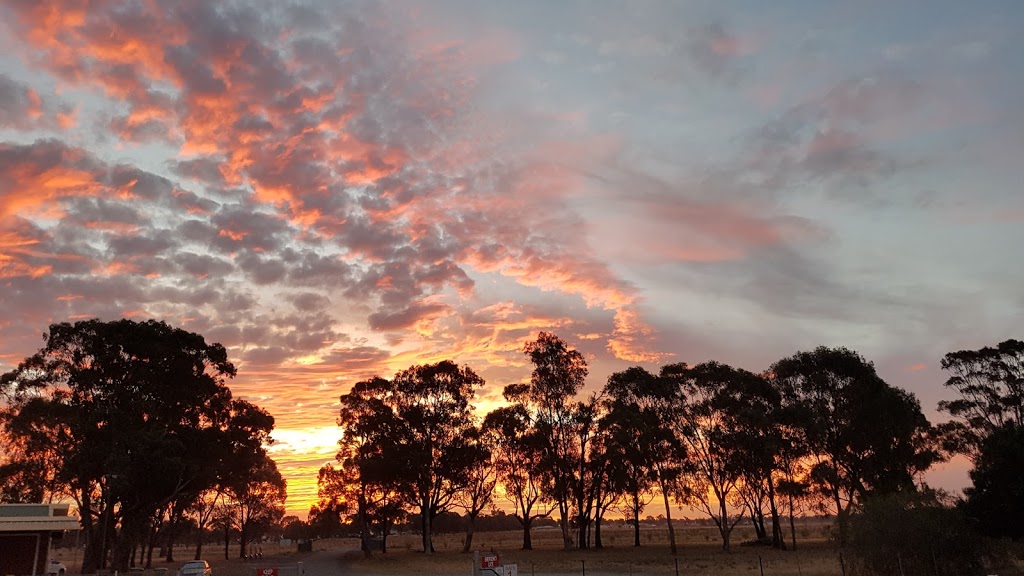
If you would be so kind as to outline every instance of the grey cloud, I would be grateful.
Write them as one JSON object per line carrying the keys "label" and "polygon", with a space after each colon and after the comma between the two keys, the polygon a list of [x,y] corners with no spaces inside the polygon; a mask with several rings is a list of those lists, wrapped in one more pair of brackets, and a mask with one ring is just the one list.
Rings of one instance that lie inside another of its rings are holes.
{"label": "grey cloud", "polygon": [[287,268],[283,262],[276,258],[271,257],[267,258],[251,252],[247,252],[237,257],[237,263],[239,267],[252,281],[258,285],[268,285],[279,281],[285,277],[287,272]]}
{"label": "grey cloud", "polygon": [[183,272],[192,276],[199,278],[203,278],[211,276],[216,277],[221,277],[233,271],[234,267],[231,262],[205,254],[201,254],[184,251],[177,253],[174,257],[175,262]]}
{"label": "grey cloud", "polygon": [[331,302],[329,298],[321,294],[313,292],[303,292],[286,297],[300,312],[310,312],[322,310],[330,306]]}
{"label": "grey cloud", "polygon": [[66,200],[65,204],[69,212],[69,216],[65,220],[70,223],[87,226],[101,224],[122,224],[134,226],[141,226],[148,222],[149,218],[143,214],[133,206],[120,201],[101,198],[80,197]]}
{"label": "grey cloud", "polygon": [[372,313],[368,316],[368,322],[371,329],[378,331],[388,331],[403,330],[413,326],[422,319],[447,311],[449,307],[442,304],[413,304],[403,309],[392,311],[380,311]]}
{"label": "grey cloud", "polygon": [[27,130],[34,128],[36,124],[35,118],[42,113],[42,104],[38,95],[28,85],[17,81],[4,74],[0,73],[0,128]]}

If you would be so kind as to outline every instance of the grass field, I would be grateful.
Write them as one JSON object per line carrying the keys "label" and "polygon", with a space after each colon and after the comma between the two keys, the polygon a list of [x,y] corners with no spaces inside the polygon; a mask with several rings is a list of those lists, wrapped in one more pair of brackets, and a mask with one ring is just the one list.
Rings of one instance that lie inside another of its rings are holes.
{"label": "grass field", "polygon": [[[724,553],[714,527],[677,526],[676,531],[681,553],[672,557],[667,542],[667,530],[662,527],[644,527],[641,531],[641,548],[633,548],[633,529],[620,526],[605,526],[602,531],[603,549],[563,551],[560,530],[552,528],[533,529],[532,536],[534,550],[522,551],[522,531],[475,533],[473,550],[499,553],[503,564],[517,564],[520,576],[539,574],[583,574],[597,576],[601,574],[674,575],[678,558],[680,574],[760,574],[759,555],[766,575],[811,576],[840,573],[838,554],[828,540],[828,524],[805,524],[798,527],[798,552],[773,551],[767,547],[738,545],[754,536],[750,528],[738,527],[733,534],[733,551]],[[376,553],[368,559],[361,556],[358,539],[322,539],[314,542],[314,551],[337,550],[345,552],[348,571],[361,574],[413,574],[464,575],[469,573],[473,555],[462,551],[464,534],[441,534],[435,536],[435,555],[423,555],[420,536],[416,534],[390,535],[387,554]],[[230,548],[231,559],[224,560],[223,546],[206,545],[203,555],[213,565],[216,576],[251,576],[254,562],[237,558],[237,545]],[[174,564],[153,558],[153,568],[167,567],[171,576],[177,567],[194,556],[194,545],[176,547]],[[296,546],[265,543],[262,547],[264,557],[289,557],[300,561],[307,553],[296,553]],[[65,548],[55,550],[53,556],[63,561],[71,574],[79,573],[81,552]]]}
{"label": "grass field", "polygon": [[[603,527],[603,549],[562,551],[560,531],[554,528],[533,530],[533,551],[521,551],[522,535],[520,531],[476,533],[473,549],[483,552],[498,552],[502,564],[517,564],[520,576],[576,575],[585,576],[676,576],[686,576],[760,575],[771,576],[830,576],[843,574],[839,551],[831,540],[831,524],[822,521],[804,520],[798,527],[798,550],[780,551],[761,546],[745,546],[740,544],[753,538],[752,530],[744,526],[734,531],[732,551],[723,552],[715,527],[677,526],[677,540],[680,544],[679,555],[670,554],[665,528],[644,528],[641,533],[642,547],[633,548],[632,529],[619,526]],[[443,534],[435,536],[436,554],[427,555],[422,552],[420,536],[414,533],[389,536],[387,554],[374,553],[368,560],[360,553],[358,539],[323,539],[314,542],[314,551],[335,550],[345,559],[339,573],[366,576],[405,575],[470,576],[473,555],[462,552],[463,534]],[[310,554],[296,552],[296,545],[281,546],[263,543],[265,561],[237,560],[238,547],[231,547],[232,560],[223,559],[223,546],[206,546],[203,556],[212,563],[215,576],[253,576],[255,567],[270,562],[285,564],[306,559]],[[169,576],[185,561],[193,557],[194,547],[176,548],[177,562],[170,564],[154,559],[154,567],[167,567]],[[54,556],[63,560],[72,574],[78,572],[73,550],[61,549]],[[846,557],[846,574],[854,576],[853,566]],[[1023,574],[1020,569],[999,575]]]}
{"label": "grass field", "polygon": [[[741,546],[737,544],[753,537],[752,531],[738,528],[734,535],[732,552],[722,552],[716,529],[709,527],[677,527],[677,540],[680,544],[680,553],[674,557],[669,551],[667,530],[654,528],[641,531],[641,548],[633,547],[633,534],[630,528],[608,527],[603,529],[603,549],[577,550],[562,550],[560,530],[554,529],[535,530],[532,537],[534,550],[522,551],[522,532],[477,533],[474,538],[474,550],[499,553],[502,564],[517,564],[520,576],[539,574],[575,574],[596,576],[604,574],[640,575],[676,575],[676,560],[680,575],[759,574],[762,566],[766,575],[811,576],[841,574],[838,553],[828,540],[828,526],[802,526],[798,533],[798,552],[778,551],[760,546]],[[463,535],[440,535],[435,542],[436,554],[429,556],[422,553],[419,535],[391,536],[388,541],[389,553],[365,559],[355,552],[350,555],[350,566],[354,572],[366,574],[397,574],[410,573],[450,575],[469,574],[473,555],[462,553]],[[349,545],[356,549],[359,543],[353,542]],[[800,542],[800,531],[806,539]]]}

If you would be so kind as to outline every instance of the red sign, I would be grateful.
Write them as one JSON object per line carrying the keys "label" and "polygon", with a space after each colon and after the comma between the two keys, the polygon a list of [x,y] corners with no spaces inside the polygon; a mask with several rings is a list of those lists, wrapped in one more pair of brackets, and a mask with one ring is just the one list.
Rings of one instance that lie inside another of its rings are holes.
{"label": "red sign", "polygon": [[278,576],[278,568],[274,567],[272,568],[256,568],[256,576]]}
{"label": "red sign", "polygon": [[[481,556],[481,569],[491,568],[495,568],[500,566],[499,556],[496,554]],[[276,574],[273,576],[277,576]]]}

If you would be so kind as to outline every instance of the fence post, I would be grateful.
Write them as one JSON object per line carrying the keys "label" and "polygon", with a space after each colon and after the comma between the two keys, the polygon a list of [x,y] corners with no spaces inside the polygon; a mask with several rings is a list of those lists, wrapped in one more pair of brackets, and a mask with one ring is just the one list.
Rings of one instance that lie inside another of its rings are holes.
{"label": "fence post", "polygon": [[761,576],[764,576],[764,572],[762,559],[761,555],[758,555],[759,568]]}
{"label": "fence post", "polygon": [[676,576],[679,576],[679,560],[677,557],[675,560],[675,572]]}
{"label": "fence post", "polygon": [[472,565],[472,576],[480,576],[479,572],[480,570],[480,553],[477,549],[473,554]]}
{"label": "fence post", "polygon": [[585,560],[581,560],[582,568],[582,576],[586,576],[585,564]]}
{"label": "fence post", "polygon": [[904,576],[904,572],[903,569],[901,556],[899,552],[897,550],[897,557],[898,565],[900,576]]}
{"label": "fence post", "polygon": [[842,574],[844,576],[846,576],[845,564],[844,561],[843,556],[841,551],[839,554],[839,558]]}

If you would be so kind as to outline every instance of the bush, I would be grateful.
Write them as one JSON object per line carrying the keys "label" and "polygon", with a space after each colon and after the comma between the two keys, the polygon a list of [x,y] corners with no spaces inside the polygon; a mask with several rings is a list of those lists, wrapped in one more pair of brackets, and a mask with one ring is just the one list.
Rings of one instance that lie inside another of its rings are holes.
{"label": "bush", "polygon": [[965,576],[986,574],[984,559],[991,555],[985,542],[971,527],[962,511],[954,507],[943,505],[933,494],[898,494],[873,498],[865,503],[862,510],[851,518],[850,547],[856,572],[865,574],[919,576]]}

